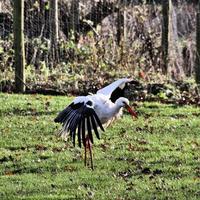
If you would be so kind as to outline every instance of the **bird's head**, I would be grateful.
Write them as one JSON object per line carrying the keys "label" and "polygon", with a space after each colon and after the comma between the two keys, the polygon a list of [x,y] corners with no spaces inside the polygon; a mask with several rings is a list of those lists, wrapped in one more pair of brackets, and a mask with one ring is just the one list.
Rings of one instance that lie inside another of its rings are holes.
{"label": "bird's head", "polygon": [[127,109],[127,110],[132,116],[137,118],[137,113],[131,108],[129,104],[130,104],[128,99],[123,97],[119,97],[121,98],[117,99],[116,103],[115,101],[116,105],[120,106],[118,107],[123,107]]}

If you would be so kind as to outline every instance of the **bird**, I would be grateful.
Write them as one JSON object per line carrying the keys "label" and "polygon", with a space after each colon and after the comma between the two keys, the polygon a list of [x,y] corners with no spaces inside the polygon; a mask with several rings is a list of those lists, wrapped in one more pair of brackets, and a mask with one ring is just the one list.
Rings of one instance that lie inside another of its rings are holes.
{"label": "bird", "polygon": [[126,108],[132,116],[137,118],[137,112],[130,107],[128,99],[124,97],[125,91],[129,84],[137,84],[138,82],[129,78],[121,78],[101,89],[100,89],[94,94],[89,93],[88,95],[75,97],[75,98],[65,109],[60,112],[54,120],[54,122],[62,124],[62,128],[59,133],[60,136],[65,139],[70,135],[72,139],[73,145],[75,146],[77,137],[79,147],[84,146],[85,152],[84,161],[86,167],[87,165],[87,150],[89,149],[90,160],[91,164],[91,169],[94,169],[92,155],[92,145],[94,141],[93,138],[94,133],[99,140],[100,138],[99,130],[104,131],[113,121],[121,116],[123,108]]}

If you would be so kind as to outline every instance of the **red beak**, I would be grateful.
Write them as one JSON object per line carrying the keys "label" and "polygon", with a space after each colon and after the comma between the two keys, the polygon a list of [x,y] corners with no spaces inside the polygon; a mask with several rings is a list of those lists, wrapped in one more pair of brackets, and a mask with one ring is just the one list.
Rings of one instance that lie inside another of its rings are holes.
{"label": "red beak", "polygon": [[137,113],[128,105],[125,106],[125,107],[132,116],[133,117],[137,118]]}

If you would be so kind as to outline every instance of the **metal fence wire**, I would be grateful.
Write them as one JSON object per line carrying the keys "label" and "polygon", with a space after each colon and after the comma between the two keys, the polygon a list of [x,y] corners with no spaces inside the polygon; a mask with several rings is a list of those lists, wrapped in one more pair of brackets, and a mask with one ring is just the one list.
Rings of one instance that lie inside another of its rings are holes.
{"label": "metal fence wire", "polygon": [[[51,76],[53,68],[69,76],[75,73],[86,77],[89,69],[93,72],[100,71],[115,71],[120,74],[122,70],[127,72],[136,73],[140,70],[144,70],[146,74],[156,74],[161,68],[161,42],[162,20],[161,5],[153,1],[146,3],[138,4],[138,1],[130,0],[123,1],[117,0],[54,0],[59,5],[52,4],[52,0],[25,0],[24,25],[26,62],[27,73],[35,73],[41,74],[45,67]],[[169,38],[169,69],[172,77],[179,77],[192,76],[194,71],[195,51],[195,29],[196,9],[195,4],[187,2],[183,0],[171,4],[170,15]],[[3,76],[7,76],[12,70],[13,66],[13,4],[12,0],[0,0],[0,68],[2,72],[9,71]]]}

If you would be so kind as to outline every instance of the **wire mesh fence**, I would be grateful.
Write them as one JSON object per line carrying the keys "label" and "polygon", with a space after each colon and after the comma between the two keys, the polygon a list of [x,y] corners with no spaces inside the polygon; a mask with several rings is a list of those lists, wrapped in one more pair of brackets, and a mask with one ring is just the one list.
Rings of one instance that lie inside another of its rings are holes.
{"label": "wire mesh fence", "polygon": [[[141,71],[145,72],[146,80],[151,80],[156,77],[160,77],[162,66],[161,55],[162,17],[162,5],[154,1],[140,3],[134,0],[126,0],[122,1],[116,0],[61,0],[57,1],[45,0],[25,0],[24,25],[26,63],[26,74],[28,83],[33,84],[52,84],[60,86],[66,85],[66,82],[84,81],[88,84],[87,80],[94,79],[100,83],[111,77],[129,76],[129,75],[138,77]],[[170,22],[169,29],[169,74],[170,78],[177,79],[193,76],[195,59],[195,34],[196,12],[196,5],[185,0],[173,2],[171,5],[169,17]],[[0,67],[2,80],[13,80],[14,75],[13,56],[13,2],[10,0],[0,0]]]}

